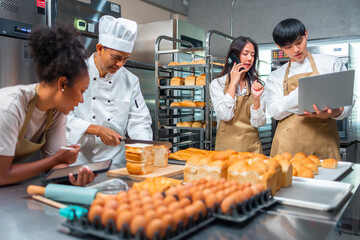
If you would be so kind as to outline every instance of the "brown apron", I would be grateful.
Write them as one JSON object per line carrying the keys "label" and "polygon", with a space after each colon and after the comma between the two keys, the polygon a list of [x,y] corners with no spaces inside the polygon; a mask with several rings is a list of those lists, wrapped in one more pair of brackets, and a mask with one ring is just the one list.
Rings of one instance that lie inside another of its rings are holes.
{"label": "brown apron", "polygon": [[[247,94],[244,96],[238,96],[236,100],[236,108],[234,112],[234,117],[229,121],[220,121],[216,136],[215,151],[221,151],[231,149],[240,152],[251,152],[262,153],[262,146],[260,140],[259,134],[257,128],[251,127],[250,119],[251,115],[250,108],[253,103],[253,99],[250,93],[250,86],[247,86]],[[227,77],[224,92],[226,95],[229,85],[229,77]]]}
{"label": "brown apron", "polygon": [[39,85],[36,85],[36,93],[34,98],[29,102],[24,123],[18,135],[18,139],[16,144],[15,155],[13,159],[13,163],[20,161],[24,159],[41,148],[45,143],[46,139],[45,135],[52,122],[53,113],[52,109],[48,110],[46,114],[46,126],[41,138],[40,143],[36,143],[32,142],[31,141],[24,138],[24,136],[28,127],[28,125],[32,117],[33,111],[36,105],[37,99],[38,99],[38,95]]}
{"label": "brown apron", "polygon": [[[285,152],[289,152],[292,154],[299,152],[303,152],[308,155],[313,154],[319,157],[320,159],[333,158],[341,160],[339,151],[340,141],[335,119],[330,118],[324,119],[298,116],[297,114],[293,114],[279,121],[272,144],[271,151],[271,156]],[[311,66],[313,72],[298,74],[288,78],[289,71],[291,63],[290,60],[286,71],[283,84],[284,88],[284,95],[287,95],[298,87],[298,79],[309,76],[319,75],[316,65],[311,54],[308,51],[308,56]]]}

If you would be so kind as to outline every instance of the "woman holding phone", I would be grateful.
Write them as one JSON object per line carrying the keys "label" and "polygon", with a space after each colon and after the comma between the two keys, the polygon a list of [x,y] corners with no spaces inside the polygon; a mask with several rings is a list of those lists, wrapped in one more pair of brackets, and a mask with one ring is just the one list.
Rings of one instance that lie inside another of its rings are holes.
{"label": "woman holding phone", "polygon": [[251,152],[262,153],[262,146],[257,128],[264,125],[266,122],[264,96],[264,88],[259,79],[259,75],[256,68],[258,60],[258,45],[250,38],[241,36],[233,40],[228,51],[224,68],[217,78],[212,81],[210,85],[210,94],[213,106],[215,110],[218,123],[215,150],[220,151],[230,149],[240,152]]}
{"label": "woman holding phone", "polygon": [[[36,176],[53,168],[66,167],[76,161],[80,147],[76,145],[70,146],[72,150],[60,148],[66,144],[65,132],[66,128],[66,115],[83,100],[83,94],[89,85],[89,77],[86,62],[87,55],[86,51],[77,38],[75,30],[71,27],[63,27],[59,26],[53,29],[45,26],[40,26],[33,29],[29,37],[29,41],[32,51],[32,56],[36,64],[36,70],[39,80],[38,84],[12,86],[0,89],[0,186],[16,183]],[[70,173],[69,180],[74,185],[82,185],[93,181],[95,176],[91,170],[84,168],[79,170],[79,174],[77,179]],[[38,150],[41,150],[43,159],[25,163],[20,162]]]}

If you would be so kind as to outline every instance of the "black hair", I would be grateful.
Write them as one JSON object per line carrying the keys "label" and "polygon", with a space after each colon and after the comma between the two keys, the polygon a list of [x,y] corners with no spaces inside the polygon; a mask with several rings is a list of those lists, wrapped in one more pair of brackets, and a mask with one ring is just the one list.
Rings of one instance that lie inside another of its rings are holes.
{"label": "black hair", "polygon": [[[222,71],[218,76],[219,77],[223,76],[231,72],[231,68],[227,60],[229,57],[231,53],[233,53],[238,57],[239,57],[243,49],[247,43],[251,43],[254,47],[255,53],[254,58],[254,62],[253,64],[246,74],[246,79],[249,87],[254,81],[259,79],[259,74],[257,70],[258,60],[258,46],[256,42],[250,38],[248,37],[240,36],[236,38],[235,38],[230,45],[229,48],[225,61],[225,63],[224,67]],[[230,76],[229,74],[229,78],[231,82]]]}
{"label": "black hair", "polygon": [[29,41],[32,56],[36,63],[36,72],[39,78],[39,80],[51,84],[55,83],[59,77],[64,76],[67,78],[69,87],[73,86],[76,77],[88,74],[87,66],[85,61],[88,57],[88,53],[77,38],[77,34],[73,26],[69,25],[57,25],[54,29],[47,26],[40,25],[33,28],[31,33],[29,36]]}
{"label": "black hair", "polygon": [[281,47],[291,44],[295,41],[300,37],[304,36],[305,34],[306,29],[303,23],[297,19],[289,18],[282,21],[276,25],[273,31],[273,38],[275,42],[275,43]]}

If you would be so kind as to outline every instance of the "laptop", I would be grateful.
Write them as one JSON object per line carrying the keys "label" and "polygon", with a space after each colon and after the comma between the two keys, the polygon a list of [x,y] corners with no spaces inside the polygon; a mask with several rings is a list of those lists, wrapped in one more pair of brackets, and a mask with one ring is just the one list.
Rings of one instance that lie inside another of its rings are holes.
{"label": "laptop", "polygon": [[305,109],[309,112],[315,112],[313,108],[313,104],[316,104],[320,110],[325,110],[325,106],[332,109],[352,105],[353,101],[353,94],[354,82],[355,70],[349,70],[345,71],[301,78],[299,79],[298,88],[298,114],[303,114]]}

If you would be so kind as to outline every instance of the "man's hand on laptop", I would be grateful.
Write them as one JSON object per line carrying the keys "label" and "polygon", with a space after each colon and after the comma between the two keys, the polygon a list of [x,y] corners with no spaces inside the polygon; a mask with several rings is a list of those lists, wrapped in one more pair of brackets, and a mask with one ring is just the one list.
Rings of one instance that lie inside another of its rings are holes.
{"label": "man's hand on laptop", "polygon": [[314,113],[309,112],[305,110],[304,113],[305,114],[299,114],[299,116],[310,117],[314,117],[324,119],[337,117],[341,115],[344,109],[343,107],[338,108],[334,109],[324,108],[326,109],[322,111],[314,104],[313,103],[313,107],[315,111]]}

